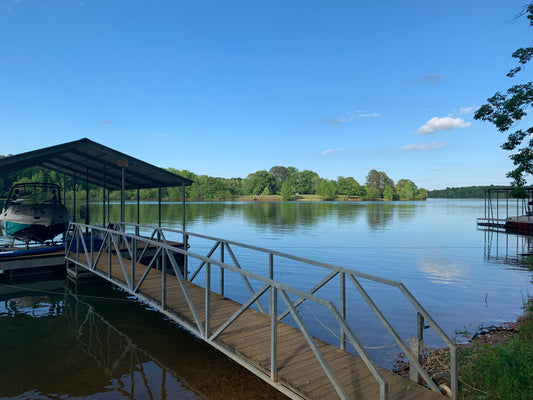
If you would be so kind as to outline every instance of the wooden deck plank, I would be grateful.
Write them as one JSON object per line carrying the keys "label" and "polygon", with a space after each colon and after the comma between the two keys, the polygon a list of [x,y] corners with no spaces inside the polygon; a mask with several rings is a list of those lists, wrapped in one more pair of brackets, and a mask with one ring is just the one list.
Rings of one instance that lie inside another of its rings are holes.
{"label": "wooden deck plank", "polygon": [[[279,380],[306,399],[337,399],[338,395],[333,386],[300,330],[278,321],[277,354]],[[271,359],[270,317],[249,307],[215,339],[220,345],[235,353],[265,373],[269,375]],[[379,399],[379,385],[369,369],[359,357],[321,340],[315,339],[316,346],[320,349],[341,385],[349,397],[365,400]],[[389,399],[394,400],[437,400],[445,397],[382,368],[380,370],[389,383]],[[193,314],[176,277],[171,275],[166,276],[166,310],[193,326],[197,326]],[[243,305],[213,292],[210,295],[210,325],[212,334],[232,316]],[[162,296],[162,271],[150,269],[139,289],[140,293],[160,304]],[[185,281],[185,287],[202,324],[205,324],[205,288]],[[112,254],[111,277],[125,284],[127,280],[117,255]],[[96,267],[101,273],[108,275],[108,254],[103,253]],[[135,285],[139,282],[147,267],[141,264],[135,264]],[[131,274],[131,260],[124,260],[127,274]]]}

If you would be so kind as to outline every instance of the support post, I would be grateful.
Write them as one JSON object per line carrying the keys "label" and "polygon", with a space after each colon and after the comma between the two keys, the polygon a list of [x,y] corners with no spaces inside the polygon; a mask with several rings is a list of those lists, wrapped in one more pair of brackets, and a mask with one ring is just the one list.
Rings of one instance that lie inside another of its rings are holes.
{"label": "support post", "polygon": [[[340,271],[340,312],[343,319],[346,320],[346,298],[345,291],[346,287],[345,282],[345,273]],[[341,325],[340,330],[340,347],[343,351],[346,349],[346,335]]]}
{"label": "support post", "polygon": [[139,232],[140,216],[140,188],[137,188],[137,225],[135,228],[135,233],[138,237],[139,236]]}
{"label": "support post", "polygon": [[276,383],[278,380],[277,353],[277,347],[278,349],[277,340],[277,313],[278,315],[277,306],[277,291],[276,287],[272,286],[270,288],[270,304],[271,330],[271,381]]}
{"label": "support post", "polygon": [[[424,319],[422,315],[417,312],[417,338],[411,336],[409,340],[409,347],[415,359],[418,363],[422,363],[423,343],[423,339]],[[415,366],[410,366],[410,379],[418,384],[420,378],[419,374],[414,367]]]}
{"label": "support post", "polygon": [[131,284],[131,289],[129,290],[133,291],[136,287],[135,282],[135,266],[137,258],[137,238],[133,237],[131,243],[132,241],[132,247],[131,268],[131,280],[130,278]]}
{"label": "support post", "polygon": [[[89,210],[89,171],[87,167],[86,169],[86,203],[85,208],[86,206],[85,213],[85,219],[84,223],[88,226],[90,221]],[[87,237],[89,233],[89,229],[87,226],[85,233]]]}
{"label": "support post", "polygon": [[76,222],[76,173],[74,170],[73,177],[73,222]]}
{"label": "support post", "polygon": [[[125,166],[122,166],[121,169],[121,222],[124,224],[125,220]],[[123,226],[122,224],[122,229],[124,229],[124,225]]]}
{"label": "support post", "polygon": [[159,187],[158,190],[158,227],[161,228],[162,216],[161,218],[162,204],[162,194],[161,187]]}
{"label": "support post", "polygon": [[166,263],[167,257],[171,257],[171,254],[167,254],[166,248],[161,252],[162,254],[162,301],[161,305],[164,311],[166,308]]}
{"label": "support post", "polygon": [[206,265],[206,278],[205,289],[205,332],[204,332],[206,341],[210,337],[210,304],[211,282],[211,263],[208,262]]}
{"label": "support post", "polygon": [[[183,237],[182,241],[185,251],[189,250],[188,249],[188,236],[186,233],[186,197],[185,183],[182,183],[182,227]],[[188,275],[188,257],[185,253],[183,256],[183,270],[184,278],[187,279]]]}
{"label": "support post", "polygon": [[[224,273],[225,271],[223,267],[220,267],[220,293],[223,297],[224,295],[224,288],[225,284],[224,279],[225,278]],[[221,263],[224,263],[225,259],[224,248],[225,245],[222,241],[220,248],[220,259]]]}
{"label": "support post", "polygon": [[102,227],[106,227],[106,203],[105,199],[106,183],[106,173],[105,164],[103,164],[102,167],[102,215],[103,213]]}

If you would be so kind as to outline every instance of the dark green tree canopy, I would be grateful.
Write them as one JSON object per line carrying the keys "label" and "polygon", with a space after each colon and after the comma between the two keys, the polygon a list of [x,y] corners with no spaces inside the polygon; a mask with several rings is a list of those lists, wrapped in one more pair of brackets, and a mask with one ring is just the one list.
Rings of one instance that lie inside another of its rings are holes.
{"label": "dark green tree canopy", "polygon": [[[513,85],[503,95],[500,91],[487,100],[487,104],[482,105],[476,112],[474,118],[479,120],[488,121],[494,124],[499,131],[503,133],[516,128],[519,121],[525,117],[529,109],[533,104],[533,84],[531,81],[526,83]],[[512,178],[514,185],[523,186],[526,182],[525,175],[533,173],[533,126],[525,129],[517,129],[508,134],[508,140],[502,144],[502,149],[512,151],[510,156],[516,168],[507,173],[507,177]],[[528,63],[533,56],[533,47],[527,47],[516,50],[511,56],[517,59],[520,65],[510,70],[507,76],[513,77],[522,70],[524,65]],[[533,26],[533,1],[524,7],[519,17],[525,14],[531,26]]]}
{"label": "dark green tree canopy", "polygon": [[368,174],[366,178],[366,186],[371,187],[377,190],[379,194],[379,197],[382,197],[383,191],[386,186],[394,187],[394,183],[392,179],[389,178],[385,172],[379,171],[372,169]]}

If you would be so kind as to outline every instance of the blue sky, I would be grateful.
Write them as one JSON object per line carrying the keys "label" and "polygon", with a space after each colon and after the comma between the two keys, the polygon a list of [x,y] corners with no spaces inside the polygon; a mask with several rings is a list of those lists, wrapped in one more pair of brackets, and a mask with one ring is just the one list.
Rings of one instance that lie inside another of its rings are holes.
{"label": "blue sky", "polygon": [[499,148],[505,137],[488,123],[473,120],[473,111],[498,90],[504,91],[512,84],[532,79],[528,67],[511,80],[504,75],[516,64],[510,55],[516,48],[531,45],[531,29],[525,19],[512,21],[526,1],[366,1],[331,0],[327,1],[183,0],[0,0],[0,122],[1,154],[15,154],[86,137],[159,166],[190,170],[197,174],[225,177],[245,177],[249,173],[279,165],[316,171],[323,179],[351,176],[363,184],[370,169],[384,171],[395,181],[406,177],[427,190],[456,186],[510,183],[504,174],[513,167],[506,152]]}

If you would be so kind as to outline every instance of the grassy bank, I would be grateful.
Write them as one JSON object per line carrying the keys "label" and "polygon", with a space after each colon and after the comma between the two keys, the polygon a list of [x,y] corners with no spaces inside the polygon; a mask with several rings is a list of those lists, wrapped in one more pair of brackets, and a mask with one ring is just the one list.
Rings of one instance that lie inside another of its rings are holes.
{"label": "grassy bank", "polygon": [[533,300],[530,299],[525,311],[524,316],[520,319],[517,333],[494,341],[472,341],[469,345],[460,346],[458,350],[458,362],[460,381],[460,399],[467,400],[493,399],[510,400],[533,399]]}

